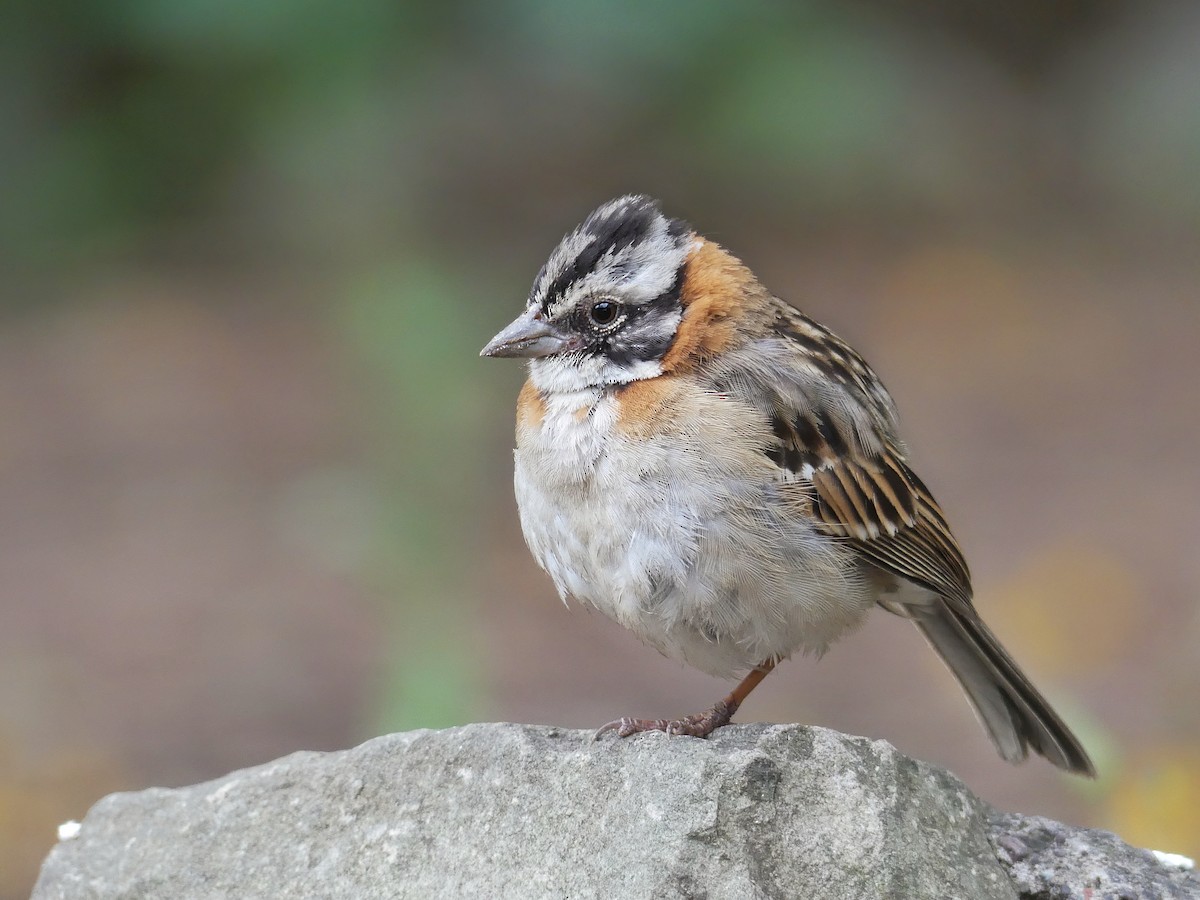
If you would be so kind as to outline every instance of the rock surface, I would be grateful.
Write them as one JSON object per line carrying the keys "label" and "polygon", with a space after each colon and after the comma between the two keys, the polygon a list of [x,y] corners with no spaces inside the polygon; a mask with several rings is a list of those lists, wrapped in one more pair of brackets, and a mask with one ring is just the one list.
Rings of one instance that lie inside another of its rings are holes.
{"label": "rock surface", "polygon": [[188,898],[615,897],[627,898],[924,897],[1001,898],[1200,897],[1200,880],[1104,833],[1069,828],[1050,821],[998,815],[946,772],[903,756],[890,745],[805,726],[730,726],[706,741],[652,734],[592,744],[585,733],[541,727],[495,724],[390,735],[340,753],[300,753],[199,786],[111,795],[96,803],[73,838],[61,842],[45,861],[33,900]]}
{"label": "rock surface", "polygon": [[1162,900],[1200,897],[1200,877],[1190,868],[1161,860],[1152,852],[1131,847],[1110,832],[1072,827],[1049,819],[997,813],[991,817],[992,836],[1000,859],[1016,886],[1020,897],[1032,900],[1101,900],[1106,897],[1127,900]]}

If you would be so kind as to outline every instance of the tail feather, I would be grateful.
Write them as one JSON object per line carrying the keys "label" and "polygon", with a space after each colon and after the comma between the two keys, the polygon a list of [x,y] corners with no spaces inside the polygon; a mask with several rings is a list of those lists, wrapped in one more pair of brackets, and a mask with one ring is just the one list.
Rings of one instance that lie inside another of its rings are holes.
{"label": "tail feather", "polygon": [[914,622],[960,683],[1001,756],[1011,763],[1022,762],[1031,749],[1061,769],[1095,778],[1096,769],[1079,741],[1025,675],[988,627],[973,611],[959,611],[941,601],[912,615]]}

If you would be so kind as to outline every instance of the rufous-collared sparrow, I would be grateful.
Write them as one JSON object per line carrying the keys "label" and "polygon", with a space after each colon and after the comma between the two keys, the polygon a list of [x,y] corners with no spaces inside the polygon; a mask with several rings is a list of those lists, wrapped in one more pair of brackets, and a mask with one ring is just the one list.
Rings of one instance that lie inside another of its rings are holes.
{"label": "rufous-collared sparrow", "polygon": [[705,712],[672,721],[622,718],[603,727],[624,737],[646,729],[705,736],[724,724],[776,663],[799,650],[819,653],[859,625],[876,605],[912,621],[954,673],[1003,759],[1018,763],[1032,750],[1066,771],[1096,774],[1085,750],[980,618],[973,604],[969,569],[937,503],[907,462],[892,397],[863,358],[833,333],[768,292],[740,261],[644,196],[630,195],[605,203],[560,242],[534,282],[525,311],[483,348],[482,356],[529,358],[529,377],[518,400],[514,485],[525,542],[564,598],[571,596],[606,613],[666,655],[722,678],[748,673],[729,695]]}

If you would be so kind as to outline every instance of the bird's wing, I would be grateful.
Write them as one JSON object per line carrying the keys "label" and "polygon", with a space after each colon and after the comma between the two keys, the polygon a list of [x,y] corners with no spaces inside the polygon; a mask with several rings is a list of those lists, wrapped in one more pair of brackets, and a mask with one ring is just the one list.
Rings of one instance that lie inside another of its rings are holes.
{"label": "bird's wing", "polygon": [[896,431],[896,412],[890,396],[863,359],[827,329],[780,302],[770,336],[752,343],[720,376],[725,389],[745,395],[770,417],[774,440],[764,450],[780,468],[782,479],[805,491],[820,530],[853,546],[865,561],[938,594],[954,606],[971,610],[971,580],[963,555],[936,500],[906,462]]}

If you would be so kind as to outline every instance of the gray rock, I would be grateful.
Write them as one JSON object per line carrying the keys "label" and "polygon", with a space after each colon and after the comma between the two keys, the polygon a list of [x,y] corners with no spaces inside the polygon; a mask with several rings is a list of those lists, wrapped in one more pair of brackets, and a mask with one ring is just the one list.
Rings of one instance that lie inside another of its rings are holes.
{"label": "gray rock", "polygon": [[1186,900],[1200,896],[1200,878],[1195,871],[1166,865],[1148,851],[1131,847],[1110,832],[1072,827],[1045,818],[995,813],[991,819],[992,833],[999,857],[1023,898],[1034,900]]}
{"label": "gray rock", "polygon": [[1081,853],[1102,867],[1119,857],[1122,872],[1161,892],[1139,896],[1184,897],[1196,885],[1115,839],[1038,820],[998,817],[950,774],[903,756],[887,744],[802,726],[730,726],[707,741],[656,734],[592,743],[587,734],[540,727],[494,724],[390,735],[337,754],[300,753],[199,786],[110,795],[89,811],[77,836],[56,846],[44,864],[33,898],[362,898],[443,897],[794,898],[935,897],[996,898],[1082,896],[1076,893],[1046,893],[1053,880],[1101,877]]}

